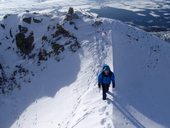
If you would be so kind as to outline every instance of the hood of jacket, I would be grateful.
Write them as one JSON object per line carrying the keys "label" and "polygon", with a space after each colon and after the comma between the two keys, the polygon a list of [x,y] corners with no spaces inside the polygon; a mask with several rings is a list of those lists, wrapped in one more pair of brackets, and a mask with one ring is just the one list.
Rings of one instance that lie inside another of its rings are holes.
{"label": "hood of jacket", "polygon": [[109,66],[106,64],[104,64],[103,69],[103,71],[108,70],[110,72],[111,71]]}

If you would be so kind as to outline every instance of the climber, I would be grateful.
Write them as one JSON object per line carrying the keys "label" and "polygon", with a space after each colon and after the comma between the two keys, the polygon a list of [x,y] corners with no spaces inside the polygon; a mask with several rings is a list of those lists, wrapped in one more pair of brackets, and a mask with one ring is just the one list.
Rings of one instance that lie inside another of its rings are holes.
{"label": "climber", "polygon": [[103,67],[103,69],[99,76],[98,77],[98,84],[99,90],[102,86],[103,100],[106,100],[107,95],[105,94],[109,92],[109,88],[112,81],[112,87],[115,88],[115,77],[113,72],[111,71],[109,66],[105,64]]}

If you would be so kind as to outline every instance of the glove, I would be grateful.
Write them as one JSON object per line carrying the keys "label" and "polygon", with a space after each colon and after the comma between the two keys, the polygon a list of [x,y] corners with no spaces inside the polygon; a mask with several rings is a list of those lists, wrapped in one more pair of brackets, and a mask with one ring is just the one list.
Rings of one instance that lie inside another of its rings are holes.
{"label": "glove", "polygon": [[101,83],[98,83],[99,90],[101,87]]}

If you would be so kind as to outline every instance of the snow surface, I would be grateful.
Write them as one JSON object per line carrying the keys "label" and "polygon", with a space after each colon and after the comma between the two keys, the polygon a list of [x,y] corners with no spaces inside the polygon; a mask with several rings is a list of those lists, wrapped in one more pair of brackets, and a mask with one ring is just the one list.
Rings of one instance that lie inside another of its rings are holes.
{"label": "snow surface", "polygon": [[[76,30],[68,24],[65,25],[65,28],[73,33],[77,37],[81,44],[81,48],[75,53],[71,53],[67,51],[63,53],[63,60],[59,62],[52,58],[37,67],[34,61],[28,60],[23,60],[16,55],[1,50],[1,58],[3,58],[3,62],[12,66],[13,63],[22,63],[36,74],[32,79],[32,83],[27,83],[22,86],[21,90],[16,90],[9,94],[0,96],[0,128],[84,128],[145,128],[166,128],[170,127],[170,110],[169,112],[170,105],[169,96],[170,70],[169,66],[170,62],[170,44],[161,40],[156,37],[136,28],[129,26],[118,21],[101,18],[89,17],[83,15],[92,15],[85,12],[77,13],[81,18],[74,21],[79,29]],[[107,101],[103,101],[101,92],[97,87],[97,76],[101,70],[104,63],[108,63],[115,72],[116,82],[116,89],[110,89]],[[37,27],[37,24],[30,27],[35,33],[37,39],[43,32],[47,26],[43,23],[50,24],[48,19],[46,20]],[[22,23],[20,19],[25,13],[21,14],[12,16],[14,23],[12,23],[10,19],[6,24],[12,25],[15,29],[15,24]],[[62,21],[64,14],[56,11],[51,11],[51,18],[58,22]],[[102,25],[96,26],[92,25],[96,20],[102,21]],[[40,40],[36,40],[37,45]]]}
{"label": "snow surface", "polygon": [[4,14],[19,13],[26,10],[37,11],[52,10],[56,9],[61,10],[66,10],[71,6],[78,9],[80,8],[85,9],[94,8],[98,8],[106,6],[118,8],[121,8],[129,10],[137,11],[147,9],[169,9],[170,5],[170,1],[166,0],[74,0],[74,2],[71,0],[28,0],[0,0],[0,18],[2,18]]}

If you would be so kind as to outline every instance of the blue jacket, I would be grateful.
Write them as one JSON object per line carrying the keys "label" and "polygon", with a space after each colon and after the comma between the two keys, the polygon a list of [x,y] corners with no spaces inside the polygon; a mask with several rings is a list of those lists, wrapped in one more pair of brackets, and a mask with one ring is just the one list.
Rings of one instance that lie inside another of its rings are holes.
{"label": "blue jacket", "polygon": [[[109,66],[108,65],[105,65],[104,64],[103,69],[99,76],[98,77],[98,84],[109,85],[111,84],[111,81],[114,86],[115,82],[115,77],[113,72],[111,71]],[[109,75],[105,75],[104,73],[104,69],[106,69],[106,67],[109,72]]]}

